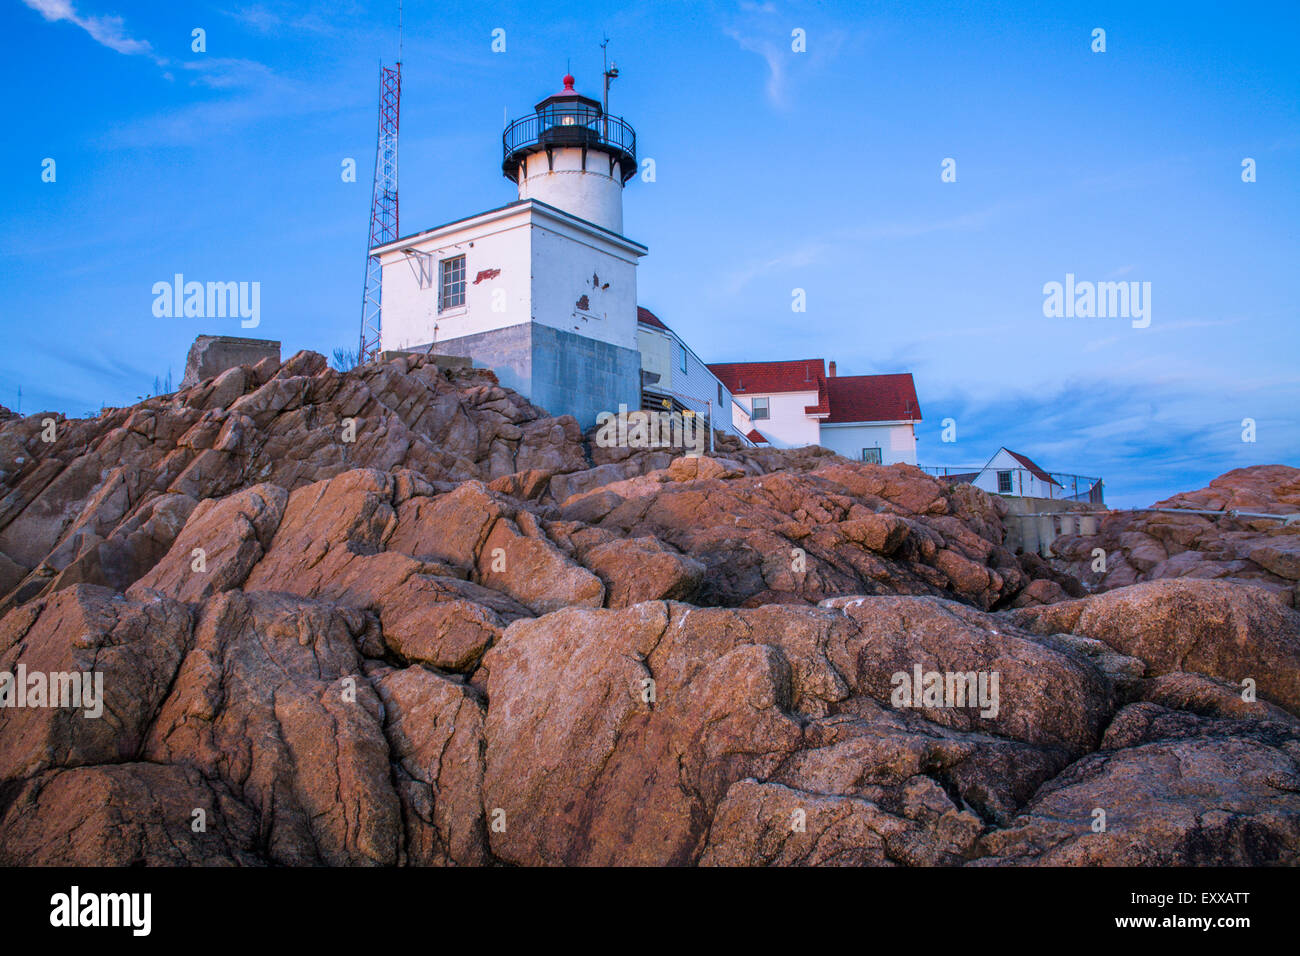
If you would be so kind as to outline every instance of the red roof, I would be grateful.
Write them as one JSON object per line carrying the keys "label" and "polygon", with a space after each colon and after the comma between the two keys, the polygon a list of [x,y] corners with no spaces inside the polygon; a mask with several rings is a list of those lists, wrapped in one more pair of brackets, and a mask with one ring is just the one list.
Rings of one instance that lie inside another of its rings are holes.
{"label": "red roof", "polygon": [[749,440],[756,444],[769,444],[768,440],[759,432],[755,429],[751,429],[746,436]]}
{"label": "red roof", "polygon": [[820,381],[825,377],[824,360],[819,358],[791,361],[733,363],[712,364],[707,367],[734,394],[761,394],[818,390]]}
{"label": "red roof", "polygon": [[1045,482],[1061,487],[1054,479],[1039,466],[1026,456],[1021,455],[1009,449],[1005,449],[1008,453],[1019,462],[1036,477]]}
{"label": "red roof", "polygon": [[637,311],[638,322],[669,332],[672,331],[653,313],[644,307],[638,306]]}
{"label": "red roof", "polygon": [[826,421],[832,423],[899,421],[920,421],[921,416],[912,375],[908,373],[877,375],[841,376],[827,379],[830,413]]}
{"label": "red roof", "polygon": [[734,395],[817,391],[817,404],[804,407],[807,415],[823,417],[829,423],[896,421],[920,421],[921,414],[911,373],[867,376],[825,377],[823,358],[792,361],[714,364],[707,366]]}
{"label": "red roof", "polygon": [[827,385],[828,379],[818,379],[818,400],[816,404],[811,406],[805,406],[805,414],[821,417],[827,417],[831,410],[829,392]]}

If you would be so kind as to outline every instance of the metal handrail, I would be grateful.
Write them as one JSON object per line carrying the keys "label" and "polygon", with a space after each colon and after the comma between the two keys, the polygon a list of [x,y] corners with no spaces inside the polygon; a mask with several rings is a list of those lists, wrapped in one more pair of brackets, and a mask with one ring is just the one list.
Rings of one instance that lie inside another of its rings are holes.
{"label": "metal handrail", "polygon": [[[1046,472],[1057,484],[1061,490],[1061,494],[1045,496],[1059,500],[1101,503],[1103,480],[1099,477],[1084,476],[1068,473]],[[977,476],[986,470],[986,464],[963,466],[917,466],[924,472],[936,477]],[[1032,470],[1021,467],[991,469],[996,472],[1011,472],[1038,477]]]}
{"label": "metal handrail", "polygon": [[625,154],[631,162],[625,172],[625,178],[635,172],[636,135],[632,127],[620,117],[609,116],[598,109],[579,104],[563,106],[553,106],[512,121],[503,132],[503,164],[509,164],[516,153],[544,148],[548,145],[605,148],[617,153]]}
{"label": "metal handrail", "polygon": [[1261,519],[1282,521],[1285,526],[1300,524],[1300,513],[1288,514],[1276,514],[1241,511],[1236,509],[1216,510],[1179,508],[1134,507],[1122,509],[1110,509],[1095,511],[1045,512],[1013,514],[1006,517],[1018,518],[1060,516],[1072,517],[1093,516],[1112,516],[1128,513],[1151,513],[1174,514],[1256,520]]}

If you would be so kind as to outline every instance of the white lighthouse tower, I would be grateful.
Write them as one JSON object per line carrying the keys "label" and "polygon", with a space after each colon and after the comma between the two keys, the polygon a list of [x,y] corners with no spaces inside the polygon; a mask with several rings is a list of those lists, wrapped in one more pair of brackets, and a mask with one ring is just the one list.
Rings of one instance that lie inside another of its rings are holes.
{"label": "white lighthouse tower", "polygon": [[576,92],[572,75],[564,76],[562,91],[540,101],[531,113],[509,124],[503,133],[503,174],[517,185],[519,199],[502,207],[399,239],[370,251],[382,261],[384,314],[381,348],[464,356],[496,372],[501,382],[556,415],[572,413],[585,430],[600,412],[640,406],[641,361],[637,337],[636,266],[646,247],[623,236],[622,190],[636,172],[635,132],[623,119],[607,115],[598,101]]}
{"label": "white lighthouse tower", "polygon": [[537,103],[534,115],[513,122],[505,133],[506,153],[503,169],[506,176],[517,183],[520,200],[537,199],[619,234],[623,230],[622,199],[623,184],[636,173],[635,135],[630,126],[618,118],[607,117],[598,101],[575,92],[573,75],[565,75],[563,90]]}

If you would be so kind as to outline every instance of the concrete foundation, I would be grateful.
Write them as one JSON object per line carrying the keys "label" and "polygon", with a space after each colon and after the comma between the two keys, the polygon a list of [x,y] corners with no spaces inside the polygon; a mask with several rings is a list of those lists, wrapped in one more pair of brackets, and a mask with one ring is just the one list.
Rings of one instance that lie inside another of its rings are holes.
{"label": "concrete foundation", "polygon": [[420,350],[399,349],[381,351],[376,358],[379,363],[383,363],[394,357],[401,355],[427,355],[431,360],[432,364],[443,370],[468,369],[474,367],[471,359],[467,357],[434,354],[430,356],[426,351]]}
{"label": "concrete foundation", "polygon": [[1086,503],[1045,498],[1010,496],[999,496],[1010,511],[1004,522],[1007,532],[1005,546],[1012,551],[1034,552],[1046,558],[1052,557],[1051,544],[1058,536],[1075,534],[1092,535],[1097,533],[1098,521],[1097,517],[1080,515],[1076,512],[1097,511],[1099,506]]}
{"label": "concrete foundation", "polygon": [[243,365],[254,365],[270,356],[280,362],[281,345],[279,341],[226,336],[199,335],[195,340],[188,353],[185,371],[179,388],[187,388],[214,377],[231,368]]}
{"label": "concrete foundation", "polygon": [[641,406],[641,358],[639,352],[532,322],[439,342],[432,349],[433,354],[471,357],[476,366],[492,368],[502,385],[527,397],[529,401],[554,415],[573,414],[583,431],[593,426],[600,411],[618,412],[620,403],[634,410]]}

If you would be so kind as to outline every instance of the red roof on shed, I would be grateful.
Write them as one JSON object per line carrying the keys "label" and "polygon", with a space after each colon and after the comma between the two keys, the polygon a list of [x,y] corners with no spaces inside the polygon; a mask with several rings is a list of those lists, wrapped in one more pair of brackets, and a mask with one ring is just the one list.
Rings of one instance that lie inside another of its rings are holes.
{"label": "red roof on shed", "polygon": [[1038,478],[1043,481],[1060,487],[1060,484],[1053,479],[1050,475],[1034,462],[1026,456],[1022,455],[1004,447],[1005,450],[1023,466]]}

